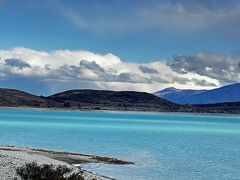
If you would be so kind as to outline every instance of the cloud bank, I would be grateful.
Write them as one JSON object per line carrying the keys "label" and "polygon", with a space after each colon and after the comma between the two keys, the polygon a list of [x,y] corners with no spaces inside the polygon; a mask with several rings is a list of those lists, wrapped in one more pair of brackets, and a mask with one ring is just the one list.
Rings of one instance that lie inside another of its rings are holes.
{"label": "cloud bank", "polygon": [[179,88],[207,89],[231,82],[238,82],[240,79],[240,62],[238,56],[231,56],[212,54],[198,54],[195,56],[178,56],[174,58],[172,62],[168,62],[161,60],[145,64],[125,62],[118,57],[110,53],[106,54],[99,54],[87,51],[81,51],[59,50],[50,52],[40,51],[20,47],[9,50],[0,50],[0,84],[7,81],[12,82],[13,87],[15,82],[20,82],[26,87],[36,86],[36,84],[44,88],[46,93],[49,94],[68,89],[73,88],[111,89],[112,90],[135,90],[140,91],[153,92],[166,87],[173,86]]}
{"label": "cloud bank", "polygon": [[184,74],[191,72],[206,76],[211,78],[216,79],[222,84],[226,84],[239,82],[240,80],[240,56],[238,55],[231,55],[229,56],[220,54],[210,53],[200,53],[194,56],[176,56],[173,63],[169,63],[169,64],[173,70],[179,73]]}

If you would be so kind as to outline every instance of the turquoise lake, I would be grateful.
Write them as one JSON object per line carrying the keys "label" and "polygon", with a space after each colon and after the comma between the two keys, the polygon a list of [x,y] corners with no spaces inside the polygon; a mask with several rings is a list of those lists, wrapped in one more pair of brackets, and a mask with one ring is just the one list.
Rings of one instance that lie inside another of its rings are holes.
{"label": "turquoise lake", "polygon": [[80,112],[57,112],[25,110],[0,110],[0,144],[49,149],[52,150],[75,152],[115,157],[121,159],[135,162],[135,165],[119,166],[99,164],[89,164],[83,165],[86,169],[97,173],[124,180],[133,179],[139,180],[148,179],[176,179],[180,180],[199,179],[240,179],[240,116],[217,116],[195,115],[173,114],[134,114],[112,113]]}

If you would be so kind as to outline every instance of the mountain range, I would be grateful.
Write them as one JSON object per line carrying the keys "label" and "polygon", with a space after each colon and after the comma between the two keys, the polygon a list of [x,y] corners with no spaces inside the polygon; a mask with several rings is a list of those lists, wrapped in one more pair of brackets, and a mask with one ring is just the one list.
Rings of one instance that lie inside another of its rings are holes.
{"label": "mountain range", "polygon": [[[175,103],[170,101],[145,92],[127,91],[117,91],[95,90],[71,90],[54,94],[50,96],[39,96],[13,89],[6,89],[0,88],[0,107],[42,108],[60,109],[67,110],[81,110],[86,111],[98,110],[117,111],[134,111],[157,112],[170,112],[211,113],[225,113],[240,114],[240,102],[221,103],[215,104],[189,105],[183,105]],[[198,94],[196,90],[195,95]]]}
{"label": "mountain range", "polygon": [[236,102],[240,102],[240,83],[236,83],[238,84],[234,84],[210,90],[195,90],[187,89],[189,90],[184,90],[173,88],[169,88],[153,93],[157,96],[178,104],[213,104],[217,103]]}
{"label": "mountain range", "polygon": [[171,111],[175,109],[179,109],[181,106],[164,99],[160,98],[148,93],[131,91],[116,91],[94,90],[71,90],[55,94],[47,97],[35,95],[21,91],[13,89],[6,89],[0,88],[0,107],[24,107],[47,108],[55,108],[87,110],[118,110],[125,111],[123,110],[140,111]]}

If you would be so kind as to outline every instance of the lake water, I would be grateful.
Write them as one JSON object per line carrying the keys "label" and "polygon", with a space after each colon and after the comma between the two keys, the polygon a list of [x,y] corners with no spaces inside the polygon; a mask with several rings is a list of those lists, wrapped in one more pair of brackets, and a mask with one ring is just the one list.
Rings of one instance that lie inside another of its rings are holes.
{"label": "lake water", "polygon": [[188,179],[240,179],[240,116],[215,116],[164,114],[136,114],[77,112],[53,112],[22,110],[0,110],[0,144],[49,149],[54,150],[75,152],[115,157],[126,160],[135,162],[137,165],[118,166],[98,164],[90,164],[84,165],[85,168],[92,171],[120,179],[128,180],[141,179]]}

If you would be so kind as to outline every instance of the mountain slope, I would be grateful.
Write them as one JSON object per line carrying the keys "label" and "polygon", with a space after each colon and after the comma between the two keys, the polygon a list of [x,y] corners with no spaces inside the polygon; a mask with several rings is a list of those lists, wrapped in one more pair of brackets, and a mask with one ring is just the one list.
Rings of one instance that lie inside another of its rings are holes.
{"label": "mountain slope", "polygon": [[230,85],[219,88],[218,88],[211,90],[185,90],[169,89],[165,89],[161,91],[154,93],[157,96],[179,104],[211,104],[229,102],[240,102],[240,82],[236,84]]}

